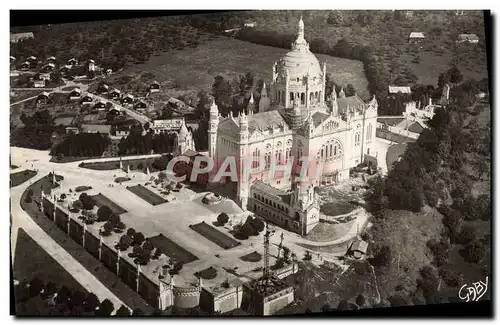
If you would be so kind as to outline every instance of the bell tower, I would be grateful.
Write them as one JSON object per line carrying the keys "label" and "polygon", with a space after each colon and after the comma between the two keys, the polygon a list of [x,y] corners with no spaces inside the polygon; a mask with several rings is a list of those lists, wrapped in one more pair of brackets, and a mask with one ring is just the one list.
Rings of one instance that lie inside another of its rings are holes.
{"label": "bell tower", "polygon": [[217,143],[217,132],[219,120],[219,112],[217,106],[215,102],[215,99],[212,99],[212,104],[210,108],[209,119],[209,131],[208,129],[209,137],[208,141],[209,143],[209,152],[210,158],[212,158],[215,164],[217,161],[216,153],[217,147],[216,149]]}

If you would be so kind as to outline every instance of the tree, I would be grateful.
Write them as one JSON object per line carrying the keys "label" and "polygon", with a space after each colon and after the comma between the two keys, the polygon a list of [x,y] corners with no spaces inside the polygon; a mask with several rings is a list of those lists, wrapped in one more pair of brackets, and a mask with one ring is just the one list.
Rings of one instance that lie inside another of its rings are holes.
{"label": "tree", "polygon": [[366,301],[365,297],[361,294],[359,294],[356,298],[356,300],[355,301],[358,306],[361,307],[365,305]]}
{"label": "tree", "polygon": [[60,199],[63,200],[67,198],[65,197],[67,197],[65,193],[63,193],[60,195]]}
{"label": "tree", "polygon": [[345,93],[346,97],[353,96],[356,94],[356,90],[352,84],[348,84],[345,90]]}
{"label": "tree", "polygon": [[110,207],[106,206],[108,205],[104,205],[100,207],[97,212],[98,221],[102,222],[104,221],[108,221],[110,216],[114,213],[113,212]]}
{"label": "tree", "polygon": [[219,214],[217,218],[217,222],[221,225],[225,225],[229,220],[229,216],[225,213],[224,212],[220,214]]}
{"label": "tree", "polygon": [[127,307],[126,308],[123,304],[117,311],[115,315],[118,316],[130,316],[131,314],[130,315],[130,311]]}
{"label": "tree", "polygon": [[349,310],[349,304],[347,300],[341,300],[338,305],[337,310]]}
{"label": "tree", "polygon": [[450,82],[454,83],[452,84],[457,84],[461,82],[463,80],[463,76],[461,72],[458,67],[454,66],[448,71],[450,79]]}
{"label": "tree", "polygon": [[265,224],[263,220],[259,218],[254,218],[251,222],[251,224],[253,228],[256,233],[259,233],[263,231],[265,227]]}
{"label": "tree", "polygon": [[119,246],[120,251],[124,251],[128,249],[132,243],[133,241],[131,237],[129,235],[125,234],[120,237],[120,238],[118,246]]}
{"label": "tree", "polygon": [[109,316],[114,310],[114,306],[112,302],[108,299],[106,299],[101,302],[101,303],[98,310],[98,315],[103,316]]}
{"label": "tree", "polygon": [[108,220],[103,226],[102,232],[101,230],[100,233],[103,236],[108,236],[110,235],[112,230],[114,229],[114,225],[112,225]]}
{"label": "tree", "polygon": [[137,308],[133,310],[132,315],[133,316],[143,316],[146,314],[139,308]]}
{"label": "tree", "polygon": [[133,237],[134,245],[141,245],[145,239],[145,237],[141,232],[137,232]]}
{"label": "tree", "polygon": [[332,311],[332,307],[327,303],[325,303],[322,307],[322,309],[321,307],[322,312],[330,312]]}
{"label": "tree", "polygon": [[486,253],[486,249],[484,244],[481,241],[477,240],[475,241],[470,243],[466,245],[464,249],[460,250],[460,254],[464,259],[466,262],[473,263],[478,263],[484,259]]}
{"label": "tree", "polygon": [[38,296],[44,287],[44,283],[40,278],[36,277],[35,277],[30,281],[29,286],[29,292],[31,297]]}
{"label": "tree", "polygon": [[121,220],[120,221],[120,216],[118,214],[112,213],[109,217],[108,222],[114,227],[116,227]]}
{"label": "tree", "polygon": [[87,296],[84,302],[84,310],[87,312],[95,311],[96,309],[99,305],[99,300],[97,296],[94,293],[90,292]]}
{"label": "tree", "polygon": [[468,224],[467,224],[463,226],[458,238],[460,243],[464,244],[464,245],[476,240],[477,235],[476,234],[476,230],[472,225]]}
{"label": "tree", "polygon": [[389,246],[382,246],[381,250],[378,253],[375,257],[369,260],[370,264],[374,266],[388,266],[390,263],[392,259],[392,254],[391,250]]}
{"label": "tree", "polygon": [[126,233],[127,235],[133,238],[136,232],[134,228],[129,228]]}
{"label": "tree", "polygon": [[86,296],[84,292],[77,290],[75,290],[71,292],[69,299],[69,308],[72,310],[79,309],[83,310],[84,303],[86,298]]}

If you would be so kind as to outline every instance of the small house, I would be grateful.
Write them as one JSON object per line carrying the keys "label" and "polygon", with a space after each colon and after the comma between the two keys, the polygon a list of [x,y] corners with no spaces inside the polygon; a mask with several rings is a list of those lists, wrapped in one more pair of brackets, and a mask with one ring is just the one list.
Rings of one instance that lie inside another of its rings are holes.
{"label": "small house", "polygon": [[112,73],[112,69],[111,69],[107,68],[109,69],[104,70],[104,72],[106,75],[110,75]]}
{"label": "small house", "polygon": [[128,104],[126,105],[132,104],[134,100],[134,96],[130,94],[126,94],[122,99],[122,101],[121,99],[122,104]]}
{"label": "small house", "polygon": [[160,89],[160,84],[158,82],[154,81],[149,87],[149,92],[151,93],[158,92]]}
{"label": "small house", "polygon": [[412,44],[421,43],[425,40],[425,37],[423,33],[421,32],[411,32],[409,36],[409,43],[414,43]]}
{"label": "small house", "polygon": [[94,106],[95,109],[100,110],[104,110],[106,107],[105,103],[101,102],[103,101],[98,101]]}
{"label": "small house", "polygon": [[93,97],[91,95],[87,94],[86,95],[82,97],[81,102],[82,106],[83,105],[91,104],[93,101]]}
{"label": "small house", "polygon": [[96,90],[97,93],[100,94],[108,93],[109,89],[109,86],[106,84],[103,83],[99,84],[99,85]]}
{"label": "small house", "polygon": [[72,58],[68,60],[67,63],[68,65],[73,66],[77,65],[78,64],[78,60],[74,58]]}
{"label": "small house", "polygon": [[37,57],[33,56],[31,56],[27,58],[27,61],[34,63],[37,63]]}
{"label": "small house", "polygon": [[120,90],[115,88],[116,89],[113,89],[110,93],[109,91],[109,96],[111,99],[116,100],[120,99],[121,93],[121,91]]}
{"label": "small house", "polygon": [[390,94],[395,94],[399,93],[406,94],[411,94],[411,88],[407,86],[388,86],[389,95]]}
{"label": "small house", "polygon": [[479,39],[477,35],[473,34],[460,34],[457,39],[457,42],[460,43],[470,43],[475,44],[479,43]]}
{"label": "small house", "polygon": [[366,256],[367,252],[368,244],[366,241],[362,240],[356,240],[351,246],[349,250],[349,255],[356,259],[361,259]]}
{"label": "small house", "polygon": [[49,72],[45,73],[40,73],[39,75],[39,79],[42,79],[48,81],[51,79],[51,73]]}
{"label": "small house", "polygon": [[253,28],[257,25],[256,24],[255,22],[245,22],[244,25],[244,27]]}
{"label": "small house", "polygon": [[21,63],[20,68],[22,70],[28,70],[32,67],[31,66],[30,62],[26,61],[25,61]]}
{"label": "small house", "polygon": [[135,110],[141,113],[143,113],[145,112],[147,108],[147,104],[143,101],[141,100],[136,103],[134,109],[135,107]]}
{"label": "small house", "polygon": [[10,61],[11,63],[15,61],[17,59],[13,56],[10,56]]}
{"label": "small house", "polygon": [[54,70],[55,66],[55,64],[53,63],[49,63],[47,64],[42,67],[42,71],[45,72],[50,72]]}
{"label": "small house", "polygon": [[79,88],[75,88],[70,92],[69,96],[70,100],[76,100],[80,99],[81,95],[81,90]]}
{"label": "small house", "polygon": [[56,59],[54,56],[51,56],[47,58],[46,62],[49,63],[55,63]]}
{"label": "small house", "polygon": [[10,42],[12,43],[16,43],[29,39],[33,39],[34,37],[34,36],[33,32],[26,32],[24,33],[20,33],[10,34]]}
{"label": "small house", "polygon": [[78,127],[70,126],[69,126],[65,128],[66,134],[78,134],[80,130],[79,129]]}
{"label": "small house", "polygon": [[84,133],[97,133],[105,135],[109,135],[111,130],[111,125],[90,124],[82,124],[81,128],[81,132]]}
{"label": "small house", "polygon": [[33,83],[33,87],[38,88],[44,88],[46,85],[46,81],[43,79],[39,79],[41,80],[34,80]]}

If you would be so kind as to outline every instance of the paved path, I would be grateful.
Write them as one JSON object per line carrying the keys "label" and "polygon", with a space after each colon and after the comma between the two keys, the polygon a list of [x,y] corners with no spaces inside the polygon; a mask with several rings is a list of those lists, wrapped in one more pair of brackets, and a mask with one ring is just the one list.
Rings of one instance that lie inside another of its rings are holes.
{"label": "paved path", "polygon": [[137,120],[142,124],[149,123],[153,120],[144,115],[138,113],[132,109],[128,108],[125,107],[100,95],[96,94],[92,94],[92,96],[101,100],[102,101],[107,102],[111,102],[115,105],[114,106],[121,110],[126,112],[128,115]]}
{"label": "paved path", "polygon": [[37,225],[26,212],[21,207],[20,202],[22,194],[31,183],[44,177],[46,174],[38,175],[33,179],[15,188],[11,189],[11,205],[12,221],[11,230],[12,264],[15,256],[15,251],[17,240],[18,229],[21,228],[32,238],[83,286],[87,290],[94,293],[101,300],[108,299],[112,302],[116,309],[125,304],[84,267]]}

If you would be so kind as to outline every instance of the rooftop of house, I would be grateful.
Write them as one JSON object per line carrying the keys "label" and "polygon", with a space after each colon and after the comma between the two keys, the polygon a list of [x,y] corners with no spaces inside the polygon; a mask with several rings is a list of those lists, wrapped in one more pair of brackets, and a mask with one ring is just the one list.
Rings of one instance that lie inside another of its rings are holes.
{"label": "rooftop of house", "polygon": [[400,93],[411,94],[411,88],[407,86],[388,86],[389,90],[389,93],[393,93],[392,94],[396,93]]}
{"label": "rooftop of house", "polygon": [[81,129],[82,127],[82,132],[98,132],[104,134],[109,134],[111,130],[111,125],[107,125],[91,124],[82,124]]}
{"label": "rooftop of house", "polygon": [[478,36],[474,34],[461,34],[458,36],[459,40],[479,40]]}
{"label": "rooftop of house", "polygon": [[368,244],[366,241],[362,240],[358,240],[354,242],[351,247],[351,251],[359,251],[365,254],[366,254],[368,246]]}
{"label": "rooftop of house", "polygon": [[425,38],[424,34],[421,32],[411,32],[409,36],[411,38]]}

